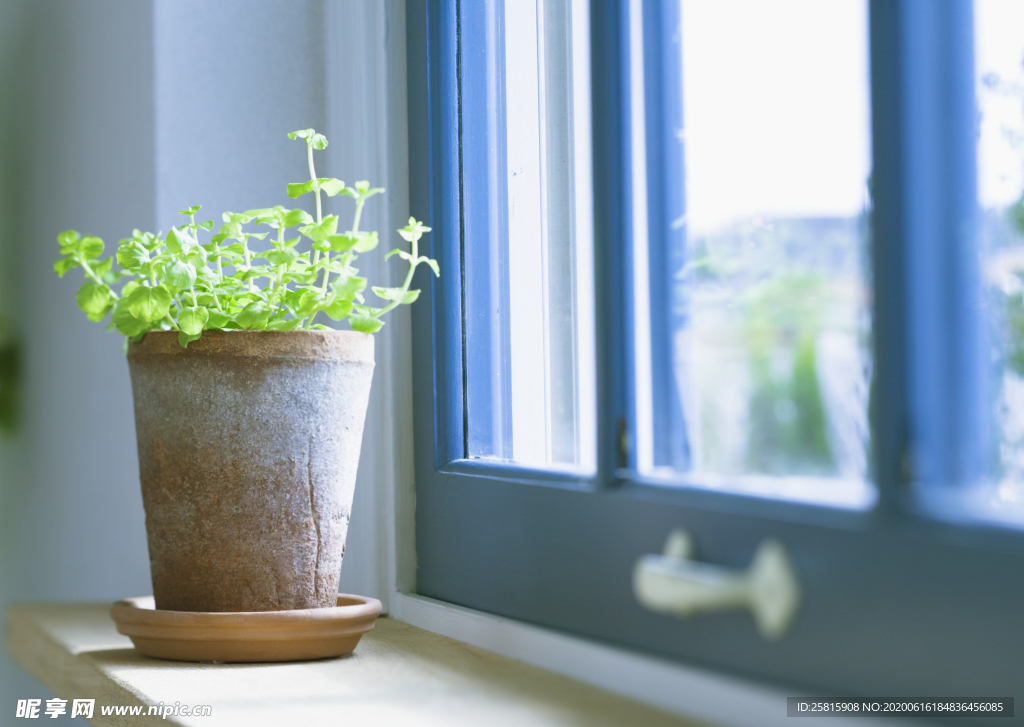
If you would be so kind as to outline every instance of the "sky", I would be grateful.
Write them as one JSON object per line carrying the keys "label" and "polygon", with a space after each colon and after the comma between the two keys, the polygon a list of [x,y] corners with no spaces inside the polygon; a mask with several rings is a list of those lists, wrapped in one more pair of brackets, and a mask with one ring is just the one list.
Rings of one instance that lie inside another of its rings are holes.
{"label": "sky", "polygon": [[1014,147],[1008,138],[1007,131],[1024,134],[1024,22],[1024,0],[975,0],[975,41],[976,75],[979,80],[989,73],[996,73],[1006,81],[1021,85],[1021,93],[1015,97],[999,94],[979,86],[978,92],[980,124],[978,155],[979,181],[979,201],[983,207],[1002,206],[1018,199],[1024,186],[1024,146]]}
{"label": "sky", "polygon": [[[867,200],[865,184],[870,168],[869,79],[866,1],[862,0],[682,0],[684,135],[686,143],[687,221],[691,232],[699,234],[752,215],[809,216],[856,215]],[[975,0],[976,72],[979,82],[979,203],[984,207],[1003,206],[1019,198],[1024,185],[1024,144],[1014,148],[1006,130],[1024,131],[1024,0]],[[1020,85],[1022,95],[1014,98],[980,88],[980,78],[993,72]]]}
{"label": "sky", "polygon": [[856,215],[864,206],[870,161],[869,103],[867,43],[867,8],[864,0],[682,0],[684,112],[688,225],[692,234],[714,229],[734,219],[759,214],[794,216]]}

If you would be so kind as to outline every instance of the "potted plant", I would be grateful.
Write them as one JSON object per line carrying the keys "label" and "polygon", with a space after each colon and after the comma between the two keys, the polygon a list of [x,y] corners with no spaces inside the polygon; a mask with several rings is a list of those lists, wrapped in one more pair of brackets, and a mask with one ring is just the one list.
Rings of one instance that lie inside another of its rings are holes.
{"label": "potted plant", "polygon": [[[410,265],[402,287],[371,287],[379,306],[367,302],[366,279],[357,275],[356,257],[378,246],[378,233],[359,229],[365,203],[383,189],[315,176],[314,151],[326,148],[327,138],[308,128],[287,135],[304,142],[311,179],[286,186],[289,197],[315,196],[315,213],[278,206],[224,213],[217,232],[212,221],[196,222],[199,205],[180,211],[188,220],[161,235],[137,230],[118,244],[115,256],[104,257],[104,241],[69,230],[59,235],[58,276],[80,268],[86,278],[75,299],[88,317],[126,335],[134,402],[141,481],[156,609],[191,612],[261,612],[335,607],[373,365],[373,337],[388,310],[415,301],[420,291],[409,289],[415,269],[423,262],[439,275],[437,262],[419,254],[418,242],[429,229],[413,218],[399,233],[410,248],[391,250]],[[349,197],[355,205],[351,228],[339,232],[339,217],[322,212],[322,195]],[[333,330],[318,322],[320,316],[349,323],[352,330]],[[299,252],[301,239],[309,240],[309,250]]]}

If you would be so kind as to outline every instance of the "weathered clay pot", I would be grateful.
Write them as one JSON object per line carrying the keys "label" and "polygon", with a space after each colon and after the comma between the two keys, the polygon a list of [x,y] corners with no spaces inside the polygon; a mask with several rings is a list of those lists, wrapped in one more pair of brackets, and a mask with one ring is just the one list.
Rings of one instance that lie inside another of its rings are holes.
{"label": "weathered clay pot", "polygon": [[208,612],[271,611],[335,606],[374,362],[372,335],[348,331],[208,331],[184,350],[178,345],[176,332],[153,332],[129,346],[128,357],[133,389],[140,472],[155,601],[157,609]]}

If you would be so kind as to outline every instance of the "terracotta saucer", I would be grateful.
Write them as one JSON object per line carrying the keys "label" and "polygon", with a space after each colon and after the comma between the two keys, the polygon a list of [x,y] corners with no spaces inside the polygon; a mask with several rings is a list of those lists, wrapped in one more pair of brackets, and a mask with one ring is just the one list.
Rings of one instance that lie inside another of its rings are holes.
{"label": "terracotta saucer", "polygon": [[114,604],[110,612],[119,632],[130,637],[137,651],[144,656],[181,661],[252,662],[272,662],[316,659],[340,656],[353,652],[363,634],[371,630],[382,609],[381,601],[363,596],[339,594],[336,607],[282,611],[218,613],[156,610],[152,596],[125,599]]}

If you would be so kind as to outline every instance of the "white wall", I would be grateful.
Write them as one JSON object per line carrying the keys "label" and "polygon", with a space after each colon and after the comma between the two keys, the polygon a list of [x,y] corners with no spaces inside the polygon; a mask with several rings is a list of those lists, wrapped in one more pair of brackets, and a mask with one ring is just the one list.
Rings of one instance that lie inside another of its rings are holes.
{"label": "white wall", "polygon": [[285,195],[286,183],[308,180],[304,142],[287,140],[286,133],[307,126],[323,130],[325,118],[323,44],[324,0],[217,0],[154,0],[157,223],[162,230],[184,219],[174,211],[198,202],[204,206],[199,218],[216,215],[225,210],[239,211],[281,203],[299,206]]}
{"label": "white wall", "polygon": [[[58,281],[52,272],[57,232],[71,227],[103,237],[110,247],[134,227],[164,230],[178,219],[174,210],[200,202],[209,213],[293,202],[284,194],[285,183],[307,178],[303,145],[286,140],[287,131],[310,126],[325,130],[332,142],[317,171],[351,181],[364,178],[390,187],[388,195],[368,205],[364,219],[380,228],[382,239],[406,218],[404,125],[397,146],[377,134],[389,128],[389,113],[404,114],[404,60],[396,82],[382,63],[404,40],[404,4],[354,0],[39,0],[0,0],[0,165],[0,260],[0,306],[13,305],[25,336],[24,426],[17,440],[5,446],[17,455],[0,461],[0,606],[15,600],[111,600],[150,592],[149,571],[138,477],[129,381],[120,337],[87,320],[74,305],[79,273]],[[374,564],[377,549],[390,547],[379,514],[398,469],[392,461],[367,464],[363,457],[342,587],[366,594],[386,594],[386,576]],[[374,385],[364,451],[379,451],[376,441],[396,425],[409,438],[408,426],[382,413],[397,400],[408,401],[408,385]],[[45,696],[45,691],[0,657],[0,724],[17,698]],[[396,358],[409,367],[402,312],[378,336],[378,368]],[[389,243],[360,268],[396,279],[399,266],[380,260]]]}
{"label": "white wall", "polygon": [[[108,599],[148,589],[148,572],[127,372],[119,340],[88,321],[75,309],[76,281],[57,279],[52,272],[57,233],[72,226],[116,242],[126,227],[153,225],[153,116],[149,5],[132,0],[93,0],[87,3],[34,0],[25,4],[15,40],[6,42],[8,68],[15,74],[10,103],[3,103],[11,123],[3,138],[13,184],[12,219],[3,243],[15,269],[8,289],[24,343],[23,428],[15,445],[16,460],[4,479],[2,496],[3,600]],[[42,691],[5,663],[0,679],[2,720],[7,723],[17,697],[40,696]]]}

